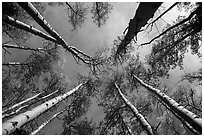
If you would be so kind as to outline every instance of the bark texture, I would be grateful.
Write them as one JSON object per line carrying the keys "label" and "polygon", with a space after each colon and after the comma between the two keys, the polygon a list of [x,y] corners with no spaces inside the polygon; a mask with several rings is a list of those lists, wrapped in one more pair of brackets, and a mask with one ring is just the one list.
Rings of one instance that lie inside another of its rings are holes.
{"label": "bark texture", "polygon": [[154,130],[142,114],[140,114],[138,110],[133,106],[135,105],[131,105],[133,104],[127,100],[129,99],[125,98],[125,97],[118,86],[117,85],[116,83],[115,85],[116,87],[119,93],[119,94],[127,106],[131,109],[135,116],[138,120],[145,132],[149,135],[154,135],[154,133],[155,135]]}
{"label": "bark texture", "polygon": [[80,88],[83,84],[79,84],[78,86],[73,89],[69,91],[64,94],[58,96],[32,109],[16,116],[11,119],[10,119],[2,124],[2,134],[5,135],[11,134],[13,132],[17,129],[18,129],[25,124],[34,119],[43,113],[47,110],[54,106],[58,103],[60,102],[69,96]]}
{"label": "bark texture", "polygon": [[134,75],[133,77],[143,86],[151,92],[158,97],[158,99],[168,106],[175,114],[181,117],[184,121],[188,123],[188,125],[192,127],[194,130],[198,132],[198,134],[202,134],[202,119],[200,118],[196,115],[182,106],[180,105],[174,100],[165,94],[163,93],[159,90],[145,83],[140,79],[136,76]]}
{"label": "bark texture", "polygon": [[119,54],[121,52],[125,52],[127,46],[136,35],[137,37],[137,33],[141,30],[140,29],[147,24],[148,20],[154,16],[154,14],[159,7],[161,6],[162,2],[140,2],[139,6],[136,11],[135,15],[133,19],[130,19],[129,24],[127,28],[128,30],[126,34],[124,39],[121,42],[121,43],[118,48],[117,53]]}

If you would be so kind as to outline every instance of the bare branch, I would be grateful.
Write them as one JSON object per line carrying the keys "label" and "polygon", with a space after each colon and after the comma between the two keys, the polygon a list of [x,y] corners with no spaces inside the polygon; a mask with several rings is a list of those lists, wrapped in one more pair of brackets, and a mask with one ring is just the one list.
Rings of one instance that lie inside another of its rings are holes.
{"label": "bare branch", "polygon": [[18,41],[16,40],[15,39],[12,35],[8,34],[10,33],[5,30],[2,31],[5,32],[16,44],[17,45],[19,46],[20,45]]}
{"label": "bare branch", "polygon": [[23,66],[24,65],[29,66],[29,64],[27,63],[13,62],[7,62],[9,63],[4,63],[1,65],[6,66]]}
{"label": "bare branch", "polygon": [[[86,64],[94,64],[93,60],[92,59],[89,55],[87,55],[83,52],[80,51],[75,48],[75,52],[73,49],[73,47],[69,46],[65,40],[57,33],[43,17],[31,3],[21,2],[17,3],[35,20],[41,27],[53,37],[56,39],[58,44],[62,45],[63,49],[64,48],[79,59]],[[84,57],[80,57],[81,54]],[[87,58],[88,56],[88,60]]]}
{"label": "bare branch", "polygon": [[37,48],[35,49],[27,47],[14,45],[8,44],[4,44],[3,42],[2,47],[4,48],[8,48],[21,49],[25,50],[38,51],[42,51],[40,50],[44,51],[44,49],[42,48]]}
{"label": "bare branch", "polygon": [[197,32],[197,31],[199,28],[196,29],[190,32],[184,36],[180,39],[173,43],[174,44],[170,47],[158,57],[155,59],[154,58],[153,64],[154,64],[159,60],[163,59],[164,56],[168,54],[171,50],[172,49],[178,45],[176,44],[178,44],[182,41],[186,39],[188,37],[192,35]]}
{"label": "bare branch", "polygon": [[165,14],[169,11],[180,2],[177,2],[175,3],[161,14],[155,19],[150,23],[149,23],[145,29],[143,30],[145,30],[151,25],[152,25],[157,21]]}
{"label": "bare branch", "polygon": [[82,18],[84,18],[84,16],[82,16],[82,15],[77,13],[68,2],[65,2],[66,4],[74,13]]}
{"label": "bare branch", "polygon": [[174,25],[170,27],[160,34],[152,39],[148,42],[141,44],[139,45],[141,46],[146,45],[151,43],[156,39],[157,39],[172,29],[177,27],[182,24],[190,20],[196,13],[197,11],[198,13],[197,9],[191,13],[187,18]]}

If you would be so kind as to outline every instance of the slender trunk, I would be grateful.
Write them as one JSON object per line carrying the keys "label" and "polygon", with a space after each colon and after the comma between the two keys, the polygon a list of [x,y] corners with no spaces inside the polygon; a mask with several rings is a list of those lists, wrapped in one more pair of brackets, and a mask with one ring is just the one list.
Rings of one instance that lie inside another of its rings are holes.
{"label": "slender trunk", "polygon": [[[73,47],[68,45],[66,41],[53,29],[50,25],[42,16],[32,4],[28,2],[19,2],[18,4],[35,20],[41,27],[53,37],[57,40],[57,44],[58,43],[64,48],[79,59],[83,62],[87,64],[90,64],[90,60],[93,61],[93,58],[87,55],[83,52],[75,48],[73,50]],[[81,52],[84,57],[84,58],[80,57],[79,55]],[[87,57],[88,57],[88,59],[84,59]]]}
{"label": "slender trunk", "polygon": [[174,100],[169,97],[165,94],[163,93],[159,90],[145,83],[140,79],[134,75],[133,76],[138,82],[152,93],[158,97],[158,99],[165,103],[174,113],[183,118],[185,122],[186,122],[195,130],[200,134],[202,134],[202,119],[200,118],[196,115],[182,106],[180,105]]}
{"label": "slender trunk", "polygon": [[19,66],[17,65],[24,66],[22,65],[26,66],[29,66],[29,64],[27,63],[13,62],[10,62],[6,63],[2,63],[3,66]]}
{"label": "slender trunk", "polygon": [[12,106],[7,109],[3,110],[2,113],[4,113],[19,106],[33,99],[38,97],[38,96],[42,94],[43,93],[39,93],[35,95],[34,96],[20,102]]}
{"label": "slender trunk", "polygon": [[[50,25],[42,16],[33,5],[29,2],[18,2],[19,5],[34,19],[43,29],[53,37],[57,39],[57,41],[61,41],[61,43],[65,43],[66,42],[62,39],[62,38]],[[64,42],[62,42],[63,40]]]}
{"label": "slender trunk", "polygon": [[10,119],[2,124],[2,133],[3,135],[7,134],[11,134],[13,132],[17,129],[24,125],[30,121],[34,119],[49,109],[54,106],[58,103],[65,99],[79,89],[83,84],[79,84],[78,86],[71,90],[50,100],[28,111],[23,113],[16,116],[11,119]]}
{"label": "slender trunk", "polygon": [[134,114],[136,118],[137,118],[143,129],[146,133],[150,135],[154,135],[154,131],[152,130],[154,130],[151,126],[147,121],[143,115],[139,113],[139,111],[130,103],[132,102],[127,101],[129,100],[125,98],[125,97],[118,86],[117,86],[116,82],[115,85],[118,90],[119,94],[125,103],[131,110]]}
{"label": "slender trunk", "polygon": [[188,130],[194,134],[197,134],[195,135],[199,134],[195,129],[186,122],[183,118],[178,115],[173,111],[172,110],[171,108],[170,108],[163,102],[159,99],[158,99],[162,105],[163,104],[170,112],[172,112],[173,115],[180,120],[183,125],[184,129],[186,127]]}
{"label": "slender trunk", "polygon": [[120,117],[123,124],[128,132],[129,135],[133,135],[132,131],[131,130],[128,125],[127,125],[125,121],[119,112],[119,117]]}
{"label": "slender trunk", "polygon": [[35,130],[31,133],[29,134],[31,135],[35,135],[40,131],[48,124],[59,115],[62,114],[66,109],[67,111],[67,106],[66,108],[59,112],[53,115],[50,119],[46,121],[42,124]]}
{"label": "slender trunk", "polygon": [[11,112],[11,113],[6,114],[2,115],[2,119],[3,119],[10,116],[14,115],[21,111],[23,109],[25,109],[34,104],[37,102],[41,101],[49,97],[59,91],[60,90],[57,90],[47,95],[40,98],[38,98],[32,102],[28,104],[22,106],[16,110]]}
{"label": "slender trunk", "polygon": [[42,32],[35,28],[24,23],[13,18],[6,15],[3,15],[2,21],[8,24],[16,27],[29,32],[33,34],[41,37],[47,40],[49,40],[53,42],[56,42],[56,39],[52,37],[47,34]]}
{"label": "slender trunk", "polygon": [[37,48],[35,49],[27,47],[14,45],[8,44],[2,44],[2,48],[7,48],[20,49],[25,50],[38,51],[43,51],[43,48]]}

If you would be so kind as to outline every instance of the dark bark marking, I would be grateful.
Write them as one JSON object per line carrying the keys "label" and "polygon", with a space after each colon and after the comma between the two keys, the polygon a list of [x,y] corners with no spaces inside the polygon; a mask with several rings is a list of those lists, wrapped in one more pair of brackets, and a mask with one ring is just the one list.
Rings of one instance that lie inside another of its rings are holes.
{"label": "dark bark marking", "polygon": [[17,121],[13,121],[15,122],[11,122],[14,127],[16,127],[18,123]]}
{"label": "dark bark marking", "polygon": [[27,114],[26,117],[28,120],[30,118]]}

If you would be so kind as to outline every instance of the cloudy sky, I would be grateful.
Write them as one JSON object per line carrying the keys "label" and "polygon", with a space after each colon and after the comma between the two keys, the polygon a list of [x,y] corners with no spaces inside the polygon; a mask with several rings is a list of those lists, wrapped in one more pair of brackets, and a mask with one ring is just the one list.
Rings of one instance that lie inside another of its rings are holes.
{"label": "cloudy sky", "polygon": [[[99,28],[97,26],[93,21],[91,17],[90,9],[89,9],[85,23],[76,31],[72,31],[72,26],[68,21],[67,14],[65,8],[56,6],[54,7],[48,6],[44,14],[45,18],[50,24],[67,42],[69,44],[81,50],[90,55],[93,55],[96,50],[101,47],[107,46],[111,47],[113,43],[113,40],[117,38],[117,36],[121,36],[128,24],[130,19],[134,17],[135,12],[139,4],[135,2],[123,2],[121,3],[115,2],[110,4],[114,5],[113,6],[113,11],[109,14],[109,18],[106,23],[106,24]],[[86,68],[84,64],[78,65],[70,54],[70,53],[63,54],[64,65],[61,71],[64,75],[66,75],[71,82],[74,83],[76,82],[76,77],[77,73],[86,73],[88,69]],[[201,64],[197,57],[187,54],[184,60],[184,66],[188,73],[196,70],[201,67]],[[62,133],[62,126],[61,128],[62,121],[56,119],[42,131],[42,133],[49,134]],[[170,78],[165,82],[169,83],[169,87],[173,87],[180,78],[180,77],[183,72],[177,69],[171,71]],[[185,14],[177,11],[177,7],[170,11],[163,18],[166,22],[170,23],[177,18],[178,15]],[[88,115],[94,119],[98,119],[98,117],[103,117],[102,109],[97,106],[93,104],[90,110]],[[152,32],[147,36],[143,33],[138,33],[138,43],[147,42],[157,34],[158,34],[157,30],[154,28]],[[24,52],[14,52],[12,57],[7,57],[7,61],[21,61],[29,55]],[[35,37],[31,37],[24,45],[31,47],[42,47],[41,39]],[[145,55],[149,53],[152,47],[148,45],[137,50],[140,54],[142,60],[144,59]],[[163,10],[171,6],[174,3],[164,3],[160,9],[160,12],[155,12],[155,17],[159,15]],[[157,25],[160,32],[162,30],[165,24],[162,20],[158,20]],[[32,23],[37,29],[44,31],[34,22]],[[92,6],[92,3],[86,3],[87,5]],[[4,37],[1,41],[7,41]],[[193,65],[188,62],[192,62],[195,64]],[[3,59],[4,62],[4,56]]]}

